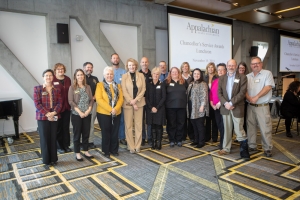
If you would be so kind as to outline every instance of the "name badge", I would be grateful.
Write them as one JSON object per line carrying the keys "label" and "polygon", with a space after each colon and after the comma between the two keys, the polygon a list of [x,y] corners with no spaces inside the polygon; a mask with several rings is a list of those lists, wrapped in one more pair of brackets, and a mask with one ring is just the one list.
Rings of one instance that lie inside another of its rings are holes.
{"label": "name badge", "polygon": [[235,83],[239,83],[240,79],[235,79],[234,81]]}
{"label": "name badge", "polygon": [[74,92],[75,94],[79,93],[79,90],[75,90]]}
{"label": "name badge", "polygon": [[149,77],[149,79],[152,79],[152,77]]}
{"label": "name badge", "polygon": [[48,92],[42,92],[42,95],[48,95]]}
{"label": "name badge", "polygon": [[53,82],[54,85],[59,85],[59,82]]}
{"label": "name badge", "polygon": [[260,81],[260,79],[258,79],[254,80],[255,83],[259,83]]}
{"label": "name badge", "polygon": [[168,84],[171,86],[175,86],[175,84],[173,83]]}
{"label": "name badge", "polygon": [[119,78],[120,82],[122,79],[123,78]]}
{"label": "name badge", "polygon": [[156,88],[156,89],[160,89],[161,87],[159,84]]}

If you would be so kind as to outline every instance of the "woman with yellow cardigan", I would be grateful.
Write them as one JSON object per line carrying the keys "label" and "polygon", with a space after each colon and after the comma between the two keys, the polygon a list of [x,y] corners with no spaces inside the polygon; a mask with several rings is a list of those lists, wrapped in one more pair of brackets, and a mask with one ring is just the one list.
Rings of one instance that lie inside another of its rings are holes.
{"label": "woman with yellow cardigan", "polygon": [[112,67],[105,67],[103,73],[104,81],[97,84],[95,95],[97,103],[97,119],[102,131],[102,151],[105,157],[110,158],[110,153],[114,156],[119,156],[118,151],[119,147],[118,136],[120,121],[121,108],[123,103],[123,94],[120,85],[114,82],[114,72]]}

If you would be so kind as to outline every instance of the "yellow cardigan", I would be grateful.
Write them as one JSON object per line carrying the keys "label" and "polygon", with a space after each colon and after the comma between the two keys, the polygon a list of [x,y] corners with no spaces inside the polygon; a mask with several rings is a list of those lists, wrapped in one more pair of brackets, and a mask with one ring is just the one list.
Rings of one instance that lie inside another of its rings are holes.
{"label": "yellow cardigan", "polygon": [[[95,95],[96,100],[97,104],[97,112],[102,114],[109,115],[111,114],[112,108],[110,104],[109,103],[109,99],[107,94],[105,90],[103,82],[101,82],[97,84]],[[114,108],[115,108],[116,112],[117,115],[121,114],[121,107],[123,103],[123,95],[120,84],[118,84],[119,96],[118,100]],[[112,94],[112,98],[114,97],[114,93],[112,85],[110,85],[110,89]]]}

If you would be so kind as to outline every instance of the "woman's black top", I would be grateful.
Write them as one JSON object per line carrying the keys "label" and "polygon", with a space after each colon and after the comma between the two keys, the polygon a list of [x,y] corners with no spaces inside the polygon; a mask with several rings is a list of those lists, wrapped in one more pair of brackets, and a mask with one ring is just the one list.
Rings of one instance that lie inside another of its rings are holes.
{"label": "woman's black top", "polygon": [[186,108],[187,101],[186,92],[188,85],[186,81],[182,84],[179,84],[179,80],[176,84],[176,82],[172,80],[171,81],[168,85],[166,82],[166,91],[167,95],[166,100],[165,106],[166,104],[166,108]]}
{"label": "woman's black top", "polygon": [[296,96],[293,92],[289,91],[287,91],[284,96],[281,106],[280,110],[282,115],[286,117],[290,117],[291,118],[293,117],[300,116],[300,104],[299,97]]}
{"label": "woman's black top", "polygon": [[136,84],[136,73],[134,72],[135,73],[130,73],[133,85],[133,99],[135,99],[137,95],[138,91],[138,88]]}

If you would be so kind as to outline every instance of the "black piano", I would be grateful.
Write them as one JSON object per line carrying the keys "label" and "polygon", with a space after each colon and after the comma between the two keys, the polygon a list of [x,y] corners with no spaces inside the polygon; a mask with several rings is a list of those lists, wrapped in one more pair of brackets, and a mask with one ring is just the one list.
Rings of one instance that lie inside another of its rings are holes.
{"label": "black piano", "polygon": [[12,116],[13,117],[15,132],[15,136],[12,137],[15,139],[19,139],[19,115],[20,117],[23,111],[22,106],[22,98],[0,98],[0,119],[8,119],[8,116]]}

